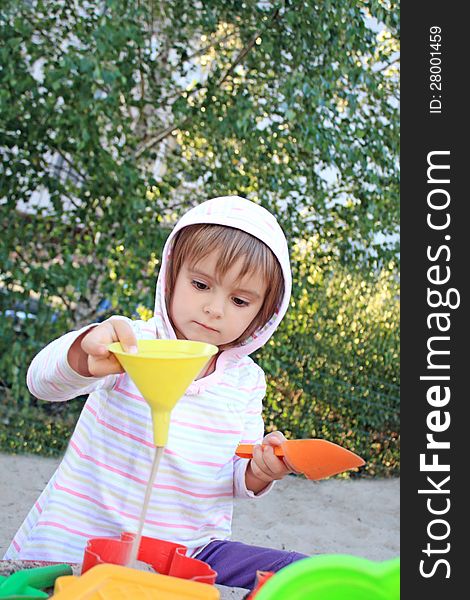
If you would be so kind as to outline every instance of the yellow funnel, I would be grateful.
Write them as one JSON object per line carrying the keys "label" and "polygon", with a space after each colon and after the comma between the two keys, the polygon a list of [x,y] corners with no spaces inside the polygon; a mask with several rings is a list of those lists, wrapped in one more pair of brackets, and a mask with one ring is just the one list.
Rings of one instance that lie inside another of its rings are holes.
{"label": "yellow funnel", "polygon": [[185,340],[138,340],[138,352],[134,354],[124,352],[119,342],[111,344],[108,348],[115,356],[134,383],[151,408],[154,433],[154,442],[156,446],[165,446],[167,442],[171,411],[194,379],[203,368],[209,359],[218,352],[218,347],[207,343]]}

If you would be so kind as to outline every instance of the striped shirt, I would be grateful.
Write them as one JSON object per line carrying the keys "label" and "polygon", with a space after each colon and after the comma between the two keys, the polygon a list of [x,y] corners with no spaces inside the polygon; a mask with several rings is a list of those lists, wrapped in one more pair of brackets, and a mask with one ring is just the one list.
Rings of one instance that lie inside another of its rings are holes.
{"label": "striped shirt", "polygon": [[[81,562],[86,542],[90,537],[117,536],[124,531],[136,532],[154,453],[153,432],[149,407],[126,374],[97,378],[82,377],[72,370],[66,359],[68,350],[84,329],[64,335],[46,346],[33,360],[27,375],[28,386],[34,395],[45,400],[62,401],[90,392],[62,461],[15,536],[6,554],[5,559],[15,558],[73,562]],[[143,533],[148,536],[187,545],[190,555],[214,539],[228,539],[231,534],[233,497],[254,497],[245,485],[245,471],[248,461],[234,456],[237,443],[259,443],[263,437],[262,402],[266,387],[263,371],[247,356],[241,359],[227,361],[223,368],[223,376],[213,385],[206,383],[215,373],[193,383],[172,411],[168,442],[155,481]],[[152,320],[132,322],[137,339],[156,339]]]}

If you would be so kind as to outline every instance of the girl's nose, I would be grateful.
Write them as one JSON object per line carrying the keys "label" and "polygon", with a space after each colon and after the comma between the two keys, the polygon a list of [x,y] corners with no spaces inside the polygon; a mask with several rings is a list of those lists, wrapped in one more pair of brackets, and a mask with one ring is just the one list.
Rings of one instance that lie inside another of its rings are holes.
{"label": "girl's nose", "polygon": [[204,307],[204,312],[214,318],[220,318],[224,315],[223,306],[223,300],[216,298],[212,298]]}

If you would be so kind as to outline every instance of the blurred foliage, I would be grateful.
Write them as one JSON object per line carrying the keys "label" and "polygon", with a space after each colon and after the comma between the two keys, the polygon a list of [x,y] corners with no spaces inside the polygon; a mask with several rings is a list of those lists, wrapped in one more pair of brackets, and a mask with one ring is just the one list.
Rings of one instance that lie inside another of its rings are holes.
{"label": "blurred foliage", "polygon": [[103,299],[109,301],[108,312],[135,315],[151,308],[161,248],[170,226],[189,206],[216,195],[236,193],[260,203],[277,215],[293,248],[295,285],[292,309],[275,340],[258,357],[270,376],[267,419],[295,435],[320,435],[343,442],[371,459],[370,473],[396,473],[398,461],[397,390],[398,340],[397,292],[399,203],[398,198],[398,6],[394,1],[254,2],[215,1],[193,3],[186,0],[123,2],[108,0],[99,3],[34,0],[27,3],[4,0],[0,17],[0,219],[2,224],[0,294],[0,447],[14,451],[60,452],[64,448],[80,408],[80,400],[53,406],[31,400],[23,381],[31,357],[53,337],[97,318]]}
{"label": "blurred foliage", "polygon": [[319,257],[320,238],[311,238],[295,245],[293,253],[294,291],[290,309],[276,334],[258,354],[259,363],[269,375],[265,419],[267,429],[282,429],[288,438],[317,437],[333,441],[361,455],[367,463],[362,473],[369,475],[397,475],[399,471],[399,291],[395,262],[391,261],[378,272],[367,273],[339,266],[330,253]]}

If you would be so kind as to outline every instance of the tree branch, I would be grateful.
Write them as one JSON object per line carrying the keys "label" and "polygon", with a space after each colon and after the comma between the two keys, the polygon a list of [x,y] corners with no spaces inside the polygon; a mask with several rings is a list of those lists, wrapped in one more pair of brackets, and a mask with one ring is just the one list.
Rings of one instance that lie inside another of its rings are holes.
{"label": "tree branch", "polygon": [[189,118],[184,121],[178,125],[173,124],[158,132],[156,136],[147,141],[140,149],[135,152],[135,158],[138,159],[147,151],[164,139],[175,129],[183,127],[185,123],[189,120]]}
{"label": "tree branch", "polygon": [[177,66],[178,67],[191,60],[207,52],[210,48],[219,46],[219,45],[237,34],[237,32],[232,32],[213,42],[196,51],[190,55],[180,62]]}
{"label": "tree branch", "polygon": [[[179,124],[174,123],[157,133],[156,136],[151,139],[147,142],[136,152],[135,157],[136,159],[140,158],[143,154],[165,138],[175,129],[180,129],[186,125],[190,119],[189,117]],[[248,43],[239,53],[233,62],[222,77],[215,86],[220,87],[225,80],[232,74],[235,68],[239,65],[254,46],[257,38],[262,34],[262,30],[258,30],[250,39]],[[280,9],[278,7],[273,13],[265,29],[279,17],[280,13]],[[204,89],[208,89],[207,85],[195,89],[191,93]]]}
{"label": "tree branch", "polygon": [[374,73],[379,73],[385,70],[395,64],[400,62],[398,58],[395,59],[390,61],[380,68],[374,71]]}
{"label": "tree branch", "polygon": [[[256,39],[262,35],[262,30],[258,30],[252,37],[249,41],[247,45],[242,49],[234,61],[223,76],[217,83],[218,87],[231,75],[236,67],[240,64],[256,43]],[[280,13],[280,9],[278,7],[274,12],[270,19],[269,24],[270,24],[277,19]],[[268,28],[266,26],[264,29]]]}

